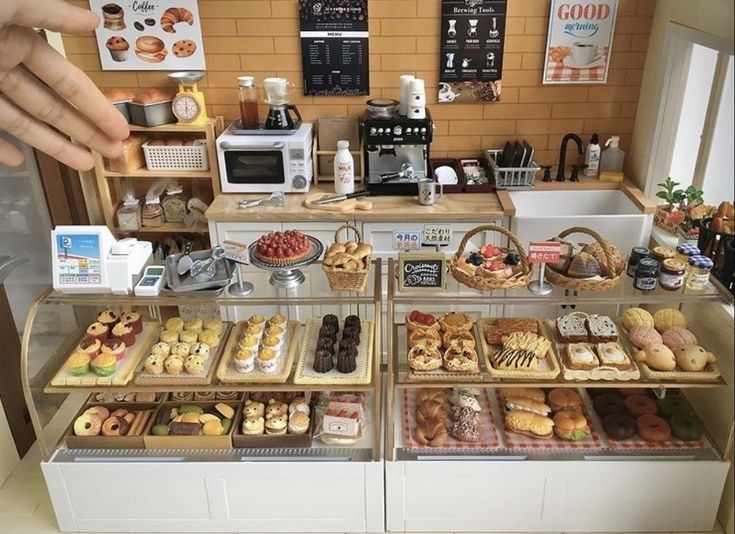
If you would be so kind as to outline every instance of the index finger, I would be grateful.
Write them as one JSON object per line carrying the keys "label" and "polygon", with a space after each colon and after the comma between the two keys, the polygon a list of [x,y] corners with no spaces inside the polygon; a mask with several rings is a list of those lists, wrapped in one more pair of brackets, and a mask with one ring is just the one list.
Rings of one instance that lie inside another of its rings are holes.
{"label": "index finger", "polygon": [[59,32],[72,33],[82,33],[94,30],[99,24],[99,17],[94,13],[86,9],[71,5],[62,0],[20,0],[11,12],[9,20],[0,21],[30,28],[37,27]]}

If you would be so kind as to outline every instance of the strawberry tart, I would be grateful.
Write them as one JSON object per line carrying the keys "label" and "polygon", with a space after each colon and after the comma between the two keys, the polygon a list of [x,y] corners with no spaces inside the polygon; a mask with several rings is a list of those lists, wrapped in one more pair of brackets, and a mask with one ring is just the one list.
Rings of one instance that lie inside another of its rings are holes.
{"label": "strawberry tart", "polygon": [[286,266],[298,263],[306,259],[312,252],[313,247],[310,238],[306,235],[298,231],[292,230],[288,230],[284,232],[272,232],[259,238],[254,251],[256,258],[264,263],[274,266]]}

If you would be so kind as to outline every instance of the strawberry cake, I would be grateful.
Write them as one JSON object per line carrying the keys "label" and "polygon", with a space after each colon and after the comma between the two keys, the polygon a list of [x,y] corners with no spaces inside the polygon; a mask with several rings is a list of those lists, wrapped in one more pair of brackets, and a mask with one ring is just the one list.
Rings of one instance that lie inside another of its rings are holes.
{"label": "strawberry cake", "polygon": [[290,230],[283,232],[272,232],[259,238],[256,245],[254,253],[257,259],[267,264],[275,266],[283,266],[292,265],[300,262],[307,258],[312,252],[312,244],[308,236],[298,231]]}

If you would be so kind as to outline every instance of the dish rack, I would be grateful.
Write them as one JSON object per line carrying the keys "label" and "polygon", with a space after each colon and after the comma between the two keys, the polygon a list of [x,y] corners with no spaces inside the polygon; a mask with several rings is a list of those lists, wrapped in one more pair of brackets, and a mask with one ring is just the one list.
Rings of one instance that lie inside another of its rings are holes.
{"label": "dish rack", "polygon": [[205,171],[209,170],[209,165],[207,149],[207,141],[204,139],[195,139],[192,145],[180,146],[151,146],[148,141],[142,145],[145,157],[147,170],[158,171]]}
{"label": "dish rack", "polygon": [[489,149],[485,151],[485,155],[490,165],[495,181],[495,188],[500,189],[517,188],[532,187],[536,173],[541,170],[540,166],[534,161],[530,162],[529,166],[525,167],[501,167],[497,166],[496,162],[502,151],[501,149]]}

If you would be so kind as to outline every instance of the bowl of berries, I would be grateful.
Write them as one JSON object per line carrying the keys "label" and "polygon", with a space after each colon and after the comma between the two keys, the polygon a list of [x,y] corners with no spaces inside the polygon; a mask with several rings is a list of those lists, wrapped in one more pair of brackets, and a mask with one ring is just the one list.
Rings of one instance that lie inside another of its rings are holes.
{"label": "bowl of berries", "polygon": [[[483,225],[473,229],[465,235],[451,261],[450,268],[453,277],[459,282],[474,289],[487,290],[513,289],[527,286],[531,279],[532,269],[528,262],[524,248],[512,232],[504,228],[493,225]],[[495,232],[506,236],[512,248],[507,248],[490,244],[484,245],[477,250],[466,251],[470,239],[481,232]]]}

